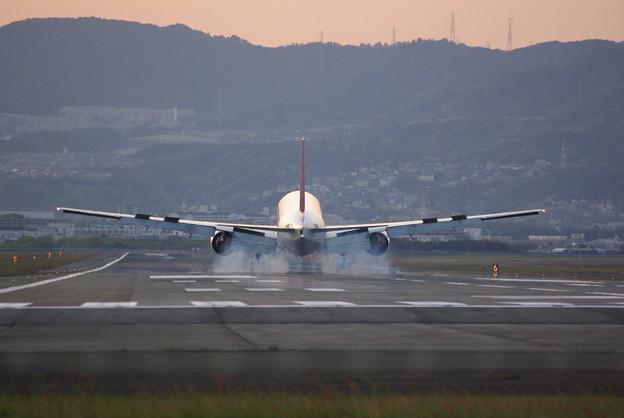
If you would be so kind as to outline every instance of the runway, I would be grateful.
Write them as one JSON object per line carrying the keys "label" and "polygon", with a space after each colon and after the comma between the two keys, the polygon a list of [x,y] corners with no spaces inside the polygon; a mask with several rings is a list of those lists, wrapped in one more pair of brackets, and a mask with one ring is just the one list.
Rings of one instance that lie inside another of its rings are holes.
{"label": "runway", "polygon": [[202,258],[188,253],[156,254],[135,252],[111,254],[77,273],[62,274],[30,283],[0,281],[0,385],[12,388],[30,388],[34,380],[44,386],[53,381],[73,385],[91,378],[112,389],[179,384],[210,388],[225,384],[232,386],[286,386],[318,383],[340,385],[354,381],[403,387],[505,390],[621,390],[624,386],[624,283],[605,280],[574,280],[533,277],[488,277],[400,272],[381,274],[377,271],[365,275],[309,274],[212,273]]}

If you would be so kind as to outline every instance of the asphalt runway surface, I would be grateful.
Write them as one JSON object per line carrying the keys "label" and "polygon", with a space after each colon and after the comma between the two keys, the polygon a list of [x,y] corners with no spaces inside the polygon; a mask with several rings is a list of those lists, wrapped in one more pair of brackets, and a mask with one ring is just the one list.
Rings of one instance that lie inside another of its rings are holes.
{"label": "asphalt runway surface", "polygon": [[487,277],[403,272],[383,273],[375,269],[361,275],[313,274],[213,273],[201,257],[188,253],[134,252],[113,254],[37,279],[4,279],[0,281],[0,386],[6,390],[94,385],[115,391],[137,388],[164,389],[181,386],[208,389],[228,387],[296,387],[316,385],[436,389],[624,392],[624,282],[604,280],[579,280],[533,277]]}

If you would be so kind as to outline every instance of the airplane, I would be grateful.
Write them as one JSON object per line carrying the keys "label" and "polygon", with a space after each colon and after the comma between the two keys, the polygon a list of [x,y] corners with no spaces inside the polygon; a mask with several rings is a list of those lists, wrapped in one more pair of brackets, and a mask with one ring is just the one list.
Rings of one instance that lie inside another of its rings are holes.
{"label": "airplane", "polygon": [[545,212],[545,209],[537,209],[475,215],[464,214],[399,221],[336,225],[326,225],[322,213],[320,202],[313,194],[305,191],[305,140],[300,138],[300,180],[299,189],[291,192],[282,197],[277,204],[276,225],[245,224],[203,220],[184,219],[171,216],[159,216],[141,213],[131,214],[106,212],[64,207],[56,208],[62,213],[112,219],[124,224],[152,226],[164,229],[184,232],[190,235],[202,235],[210,237],[211,247],[217,255],[226,256],[236,251],[241,251],[254,255],[258,259],[263,255],[282,251],[294,256],[302,258],[313,254],[328,255],[337,254],[343,256],[356,253],[366,253],[376,256],[386,253],[392,238],[405,236],[432,228],[454,224],[470,224],[510,218],[537,215]]}

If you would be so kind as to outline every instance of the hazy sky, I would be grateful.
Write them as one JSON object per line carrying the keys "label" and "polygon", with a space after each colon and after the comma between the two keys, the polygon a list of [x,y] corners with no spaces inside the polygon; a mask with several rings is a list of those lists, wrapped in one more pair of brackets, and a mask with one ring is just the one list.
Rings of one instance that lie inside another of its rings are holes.
{"label": "hazy sky", "polygon": [[624,0],[0,0],[0,25],[31,17],[63,17],[94,16],[152,23],[159,25],[182,23],[199,30],[213,34],[228,35],[235,34],[253,43],[270,46],[317,41],[322,30],[326,41],[354,44],[365,43],[390,42],[394,25],[398,41],[420,38],[445,38],[449,36],[451,11],[455,11],[456,33],[460,41],[469,44],[505,48],[507,36],[507,17],[514,17],[513,32],[514,48],[549,40],[566,41],[593,38],[624,40]]}

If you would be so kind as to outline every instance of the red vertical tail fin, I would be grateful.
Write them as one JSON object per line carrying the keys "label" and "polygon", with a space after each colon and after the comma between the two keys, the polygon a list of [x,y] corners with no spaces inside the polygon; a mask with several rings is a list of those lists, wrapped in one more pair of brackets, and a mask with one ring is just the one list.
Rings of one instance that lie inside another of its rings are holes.
{"label": "red vertical tail fin", "polygon": [[305,153],[304,144],[304,138],[301,138],[301,145],[300,168],[300,186],[299,190],[300,194],[299,205],[299,209],[301,213],[305,213],[305,172],[304,167],[305,169],[304,151]]}

